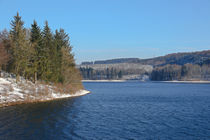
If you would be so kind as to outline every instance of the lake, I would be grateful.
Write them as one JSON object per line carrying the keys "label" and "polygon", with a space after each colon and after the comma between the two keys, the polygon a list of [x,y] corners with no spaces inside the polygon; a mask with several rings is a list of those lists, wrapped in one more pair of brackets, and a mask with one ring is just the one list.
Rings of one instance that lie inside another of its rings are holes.
{"label": "lake", "polygon": [[0,139],[19,140],[37,140],[78,139],[93,139],[97,140],[102,139],[132,139],[136,140],[147,139],[175,140],[186,139],[192,140],[194,139],[205,140],[210,139],[210,84],[171,83],[155,82],[88,82],[83,84],[86,89],[91,91],[92,93],[85,96],[40,103],[27,104],[8,107],[0,108]]}

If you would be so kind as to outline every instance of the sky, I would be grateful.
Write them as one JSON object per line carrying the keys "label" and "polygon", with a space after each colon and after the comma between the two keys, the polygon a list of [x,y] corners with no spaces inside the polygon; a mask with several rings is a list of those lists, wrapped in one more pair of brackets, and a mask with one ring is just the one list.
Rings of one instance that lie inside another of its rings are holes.
{"label": "sky", "polygon": [[0,0],[0,30],[6,29],[10,29],[10,23],[11,21],[18,11],[24,22],[26,28],[30,28],[34,18],[38,23],[42,29],[44,24],[47,19],[53,32],[56,29],[62,28],[69,34],[71,43],[77,64],[87,61],[103,60],[117,58],[148,58],[160,56],[171,53],[184,52],[188,52],[206,50],[210,49],[210,0],[35,0]]}

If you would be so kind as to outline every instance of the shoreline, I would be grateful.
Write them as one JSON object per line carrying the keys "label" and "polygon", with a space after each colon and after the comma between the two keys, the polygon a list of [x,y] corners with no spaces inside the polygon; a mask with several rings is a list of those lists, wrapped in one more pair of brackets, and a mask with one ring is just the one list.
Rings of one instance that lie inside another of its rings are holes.
{"label": "shoreline", "polygon": [[126,82],[128,80],[82,80],[82,82]]}
{"label": "shoreline", "polygon": [[176,80],[168,81],[148,81],[134,80],[82,80],[82,82],[126,82],[131,81],[146,82],[157,82],[172,83],[210,83],[210,81],[202,81],[204,80],[197,81],[199,80],[191,81],[180,81]]}
{"label": "shoreline", "polygon": [[90,91],[86,90],[80,90],[78,91],[74,94],[64,94],[56,97],[56,96],[51,98],[39,99],[32,100],[26,101],[28,100],[23,101],[25,100],[19,101],[10,102],[4,103],[0,103],[0,108],[2,107],[6,107],[11,106],[23,104],[36,103],[46,102],[53,101],[57,100],[62,99],[72,98],[87,95],[85,94],[90,94]]}
{"label": "shoreline", "polygon": [[171,81],[157,81],[160,82],[173,83],[210,83],[210,81],[201,81],[203,80],[199,81],[180,81],[175,80]]}
{"label": "shoreline", "polygon": [[53,86],[40,84],[34,84],[28,81],[23,80],[19,83],[16,83],[16,80],[13,78],[0,78],[0,107],[10,106],[13,105],[30,103],[41,102],[51,101],[53,100],[67,98],[82,96],[83,96],[90,93],[90,91],[84,89],[80,89],[72,94],[65,94],[61,92],[55,90],[55,89]]}

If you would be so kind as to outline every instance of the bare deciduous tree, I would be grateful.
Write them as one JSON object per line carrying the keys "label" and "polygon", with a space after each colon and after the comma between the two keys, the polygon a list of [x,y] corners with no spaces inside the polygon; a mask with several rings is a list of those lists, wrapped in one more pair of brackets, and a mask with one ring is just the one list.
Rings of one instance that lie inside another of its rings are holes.
{"label": "bare deciduous tree", "polygon": [[2,67],[4,64],[5,66],[9,58],[4,46],[1,42],[0,44],[0,72],[1,74]]}

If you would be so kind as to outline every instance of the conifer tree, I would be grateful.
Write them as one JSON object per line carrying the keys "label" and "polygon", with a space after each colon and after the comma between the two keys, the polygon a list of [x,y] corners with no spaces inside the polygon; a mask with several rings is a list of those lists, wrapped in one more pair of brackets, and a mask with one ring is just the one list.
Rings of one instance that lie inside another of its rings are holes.
{"label": "conifer tree", "polygon": [[47,21],[45,23],[44,29],[42,33],[43,38],[42,42],[43,40],[42,53],[41,66],[42,70],[41,68],[41,73],[42,75],[41,76],[43,80],[50,81],[51,78],[52,80],[53,71],[52,73],[53,65],[53,60],[52,58],[54,54],[53,45],[53,35]]}
{"label": "conifer tree", "polygon": [[19,79],[19,75],[21,75],[25,76],[29,58],[30,57],[30,53],[28,53],[28,49],[29,43],[26,39],[26,31],[23,25],[24,25],[24,23],[19,15],[18,11],[17,14],[11,22],[12,29],[11,29],[10,33],[10,37],[11,39],[13,60],[14,72],[16,74],[17,78],[18,81]]}
{"label": "conifer tree", "polygon": [[40,27],[38,26],[36,21],[34,20],[33,24],[31,26],[31,38],[30,36],[31,45],[34,50],[32,61],[32,67],[33,79],[35,83],[36,81],[40,76],[42,74],[40,73],[41,71],[41,62],[42,58],[41,60],[43,54],[42,53],[42,37]]}
{"label": "conifer tree", "polygon": [[[75,66],[74,56],[72,52],[72,47],[69,41],[69,37],[63,29],[58,30],[53,34],[46,20],[44,28],[42,32],[35,19],[30,30],[24,28],[24,23],[18,13],[11,22],[12,29],[10,30],[9,37],[1,37],[2,35],[0,33],[0,49],[1,56],[0,61],[0,66],[8,61],[6,58],[11,57],[11,59],[9,59],[9,63],[7,63],[9,71],[15,73],[18,82],[20,76],[24,76],[24,78],[28,80],[32,80],[36,83],[36,80],[42,80],[46,82],[57,83],[62,83],[63,85],[62,89],[66,92],[73,92],[72,89],[81,89],[82,87],[80,74],[78,70]],[[6,57],[2,57],[6,54],[5,53],[10,54]],[[7,38],[5,42],[2,38]],[[7,34],[4,35],[8,36]]]}
{"label": "conifer tree", "polygon": [[55,38],[56,50],[57,50],[56,61],[55,60],[57,67],[56,66],[59,77],[58,75],[58,81],[60,82],[64,82],[65,76],[66,75],[63,75],[68,68],[74,65],[74,61],[72,53],[71,55],[72,47],[70,46],[68,34],[67,35],[63,29],[58,30],[60,31],[56,30]]}

